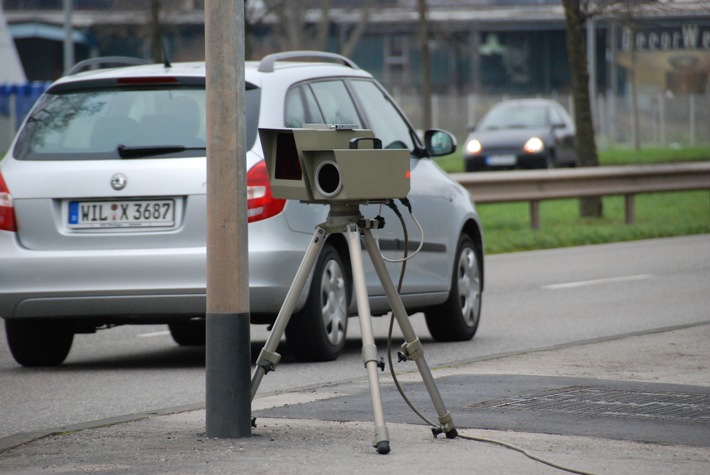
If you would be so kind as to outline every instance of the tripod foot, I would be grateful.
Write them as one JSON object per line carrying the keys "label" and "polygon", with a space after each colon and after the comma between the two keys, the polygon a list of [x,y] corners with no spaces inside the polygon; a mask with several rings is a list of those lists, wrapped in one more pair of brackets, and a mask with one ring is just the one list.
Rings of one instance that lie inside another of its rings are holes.
{"label": "tripod foot", "polygon": [[451,429],[445,431],[445,430],[439,427],[431,428],[432,432],[432,433],[435,438],[439,435],[443,433],[445,434],[446,438],[450,439],[454,439],[458,436],[458,432],[455,428],[451,428]]}
{"label": "tripod foot", "polygon": [[[439,429],[438,427],[438,433],[444,433],[447,439],[451,439],[456,438],[458,434],[450,414],[451,413],[447,413],[439,417],[439,421],[441,425]],[[437,432],[434,432],[434,435],[436,438]]]}
{"label": "tripod foot", "polygon": [[455,428],[445,432],[446,438],[451,439],[453,439],[457,437],[458,435],[458,433],[456,429]]}
{"label": "tripod foot", "polygon": [[383,425],[375,427],[375,436],[373,444],[379,454],[387,454],[390,452],[389,437],[387,428]]}
{"label": "tripod foot", "polygon": [[381,441],[376,444],[377,453],[382,454],[387,454],[390,452],[390,448],[389,441]]}

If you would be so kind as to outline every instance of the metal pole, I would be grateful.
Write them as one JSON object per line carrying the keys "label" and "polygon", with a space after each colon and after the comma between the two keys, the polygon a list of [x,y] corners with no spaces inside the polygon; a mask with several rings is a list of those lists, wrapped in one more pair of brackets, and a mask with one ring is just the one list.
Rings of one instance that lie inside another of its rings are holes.
{"label": "metal pole", "polygon": [[610,143],[616,143],[619,136],[617,124],[617,114],[616,114],[618,83],[618,70],[617,61],[618,49],[617,45],[618,39],[618,27],[616,22],[612,21],[610,29],[610,40],[611,54],[609,60],[610,76],[609,83],[607,115],[608,128],[610,136]]}
{"label": "metal pole", "polygon": [[696,132],[696,111],[695,95],[692,91],[689,96],[689,134],[690,146],[693,147],[695,146]]}
{"label": "metal pole", "polygon": [[75,62],[74,52],[72,19],[73,3],[74,0],[63,0],[63,17],[64,39],[63,46],[64,60],[63,64],[65,73],[69,71]]}
{"label": "metal pole", "polygon": [[208,437],[229,438],[251,436],[249,297],[247,230],[244,47],[244,0],[229,0],[218,2],[205,2],[206,74],[207,112],[207,298],[206,331],[206,433]]}
{"label": "metal pole", "polygon": [[665,93],[662,92],[659,96],[659,127],[660,143],[661,147],[666,147],[666,139],[665,116]]}

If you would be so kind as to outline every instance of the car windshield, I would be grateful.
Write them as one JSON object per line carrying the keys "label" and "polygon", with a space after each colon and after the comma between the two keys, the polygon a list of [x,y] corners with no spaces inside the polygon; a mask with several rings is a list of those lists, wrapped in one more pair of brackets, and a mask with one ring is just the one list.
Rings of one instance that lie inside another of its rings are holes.
{"label": "car windshield", "polygon": [[549,125],[547,107],[540,105],[522,104],[520,105],[506,105],[493,108],[481,121],[478,128],[480,131],[502,129],[527,128],[545,127]]}
{"label": "car windshield", "polygon": [[[193,87],[76,89],[58,93],[48,93],[41,97],[19,136],[15,151],[15,158],[23,160],[64,160],[138,158],[150,156],[171,157],[205,155],[206,145],[206,100],[204,87]],[[247,91],[247,124],[248,150],[256,140],[258,112],[259,89],[251,87]]]}

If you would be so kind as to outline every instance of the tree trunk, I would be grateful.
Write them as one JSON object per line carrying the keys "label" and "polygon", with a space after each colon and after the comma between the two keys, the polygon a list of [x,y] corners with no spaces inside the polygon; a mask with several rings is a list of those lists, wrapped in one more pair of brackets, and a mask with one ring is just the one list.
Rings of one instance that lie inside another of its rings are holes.
{"label": "tree trunk", "polygon": [[[566,19],[567,41],[567,48],[570,66],[571,83],[574,107],[574,116],[576,127],[576,138],[575,149],[578,166],[598,166],[598,160],[590,102],[588,60],[586,52],[583,27],[585,19],[580,7],[580,0],[562,0]],[[601,197],[592,197],[580,199],[580,216],[585,217],[602,217],[602,204]]]}
{"label": "tree trunk", "polygon": [[162,26],[160,18],[161,4],[161,0],[151,0],[150,7],[150,24],[151,50],[151,58],[154,63],[163,62],[167,59],[164,57],[163,46],[163,37]]}

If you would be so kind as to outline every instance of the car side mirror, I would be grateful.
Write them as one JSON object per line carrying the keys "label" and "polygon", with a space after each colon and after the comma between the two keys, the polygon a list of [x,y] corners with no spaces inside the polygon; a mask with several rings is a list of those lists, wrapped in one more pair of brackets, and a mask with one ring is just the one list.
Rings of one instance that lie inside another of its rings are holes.
{"label": "car side mirror", "polygon": [[451,154],[456,150],[457,145],[455,137],[447,131],[436,129],[430,129],[425,132],[424,137],[425,145],[427,153],[430,157],[436,157]]}

